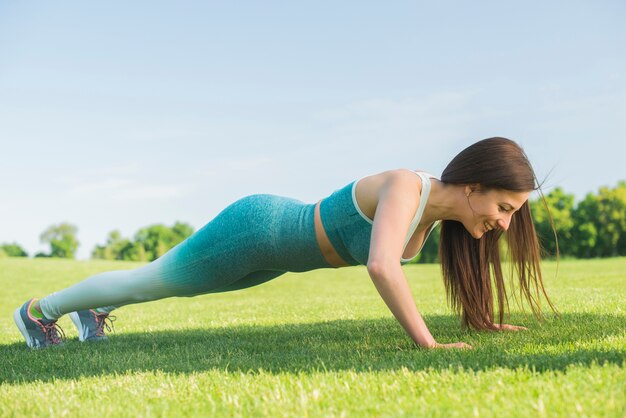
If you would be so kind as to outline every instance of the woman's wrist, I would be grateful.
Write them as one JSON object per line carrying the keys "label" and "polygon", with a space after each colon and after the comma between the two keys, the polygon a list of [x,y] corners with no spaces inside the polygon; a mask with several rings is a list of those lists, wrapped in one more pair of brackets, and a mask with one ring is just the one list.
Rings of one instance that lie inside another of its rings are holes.
{"label": "woman's wrist", "polygon": [[423,343],[418,343],[418,346],[428,349],[437,348],[439,345],[434,339],[433,340]]}

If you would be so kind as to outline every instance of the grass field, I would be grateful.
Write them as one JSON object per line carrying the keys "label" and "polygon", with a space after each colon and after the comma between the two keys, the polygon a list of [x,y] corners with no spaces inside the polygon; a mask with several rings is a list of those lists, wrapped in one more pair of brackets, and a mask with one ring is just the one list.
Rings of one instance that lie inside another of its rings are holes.
{"label": "grass field", "polygon": [[319,270],[306,273],[290,273],[261,286],[229,293],[170,299],[125,307],[117,311],[116,331],[106,343],[78,343],[75,329],[67,316],[59,321],[69,339],[63,347],[29,351],[13,322],[12,311],[30,296],[42,296],[101,271],[135,268],[140,263],[0,258],[0,416],[374,416],[597,416],[626,417],[626,258],[561,262],[557,278],[554,263],[544,263],[546,286],[562,316],[558,320],[552,315],[541,325],[514,307],[510,323],[526,325],[531,330],[517,333],[465,332],[446,306],[438,265],[410,265],[404,267],[418,307],[438,342],[466,341],[475,347],[471,351],[417,349],[379,297],[364,267]]}

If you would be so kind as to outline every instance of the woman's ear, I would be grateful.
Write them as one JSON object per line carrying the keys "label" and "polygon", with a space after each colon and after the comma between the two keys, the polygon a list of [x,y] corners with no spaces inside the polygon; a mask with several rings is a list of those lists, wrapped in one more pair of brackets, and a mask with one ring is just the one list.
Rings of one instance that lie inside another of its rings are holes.
{"label": "woman's ear", "polygon": [[476,183],[472,184],[465,185],[464,190],[465,195],[468,197],[469,197],[469,195],[475,192],[480,190],[480,185]]}

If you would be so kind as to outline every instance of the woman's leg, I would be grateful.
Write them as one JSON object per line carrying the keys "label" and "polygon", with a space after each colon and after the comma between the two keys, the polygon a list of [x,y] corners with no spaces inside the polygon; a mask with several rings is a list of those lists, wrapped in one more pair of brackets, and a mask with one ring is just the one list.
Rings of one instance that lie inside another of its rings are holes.
{"label": "woman's leg", "polygon": [[[53,321],[67,313],[97,308],[107,312],[124,305],[175,296],[191,296],[235,290],[257,285],[279,276],[288,271],[298,272],[331,267],[323,257],[316,242],[313,219],[314,205],[279,196],[262,194],[244,197],[230,205],[204,226],[158,259],[137,269],[103,272],[90,277],[72,286],[49,295],[40,300],[39,305],[46,319]],[[28,316],[21,312],[21,319],[28,321]]]}
{"label": "woman's leg", "polygon": [[99,273],[70,287],[42,298],[39,305],[46,318],[55,319],[67,313],[91,308],[104,307],[105,312],[124,305],[175,296],[190,296],[241,289],[260,284],[279,276],[288,271],[305,271],[317,268],[330,267],[321,254],[315,240],[313,217],[314,205],[305,204],[297,200],[274,195],[258,194],[242,198],[230,205],[202,228],[155,261],[134,270],[122,270]]}

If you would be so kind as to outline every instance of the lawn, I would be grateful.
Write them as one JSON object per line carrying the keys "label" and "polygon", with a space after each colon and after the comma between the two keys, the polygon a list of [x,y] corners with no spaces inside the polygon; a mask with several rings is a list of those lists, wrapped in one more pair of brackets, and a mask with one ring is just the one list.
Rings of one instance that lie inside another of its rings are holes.
{"label": "lawn", "polygon": [[464,341],[474,346],[474,351],[416,349],[378,295],[363,266],[287,274],[265,284],[240,291],[187,298],[174,298],[121,308],[116,312],[115,333],[104,343],[80,343],[70,319],[64,316],[59,322],[69,338],[64,346],[41,350],[29,350],[12,320],[13,310],[31,296],[40,297],[101,271],[136,268],[141,263],[4,258],[0,260],[0,416],[335,416],[499,416],[626,416],[626,258],[561,262],[555,278],[556,264],[544,262],[546,287],[562,316],[558,320],[552,313],[542,325],[513,305],[510,322],[527,326],[530,330],[517,333],[471,332],[459,329],[458,320],[447,307],[438,265],[406,265],[404,269],[418,307],[438,342]]}

